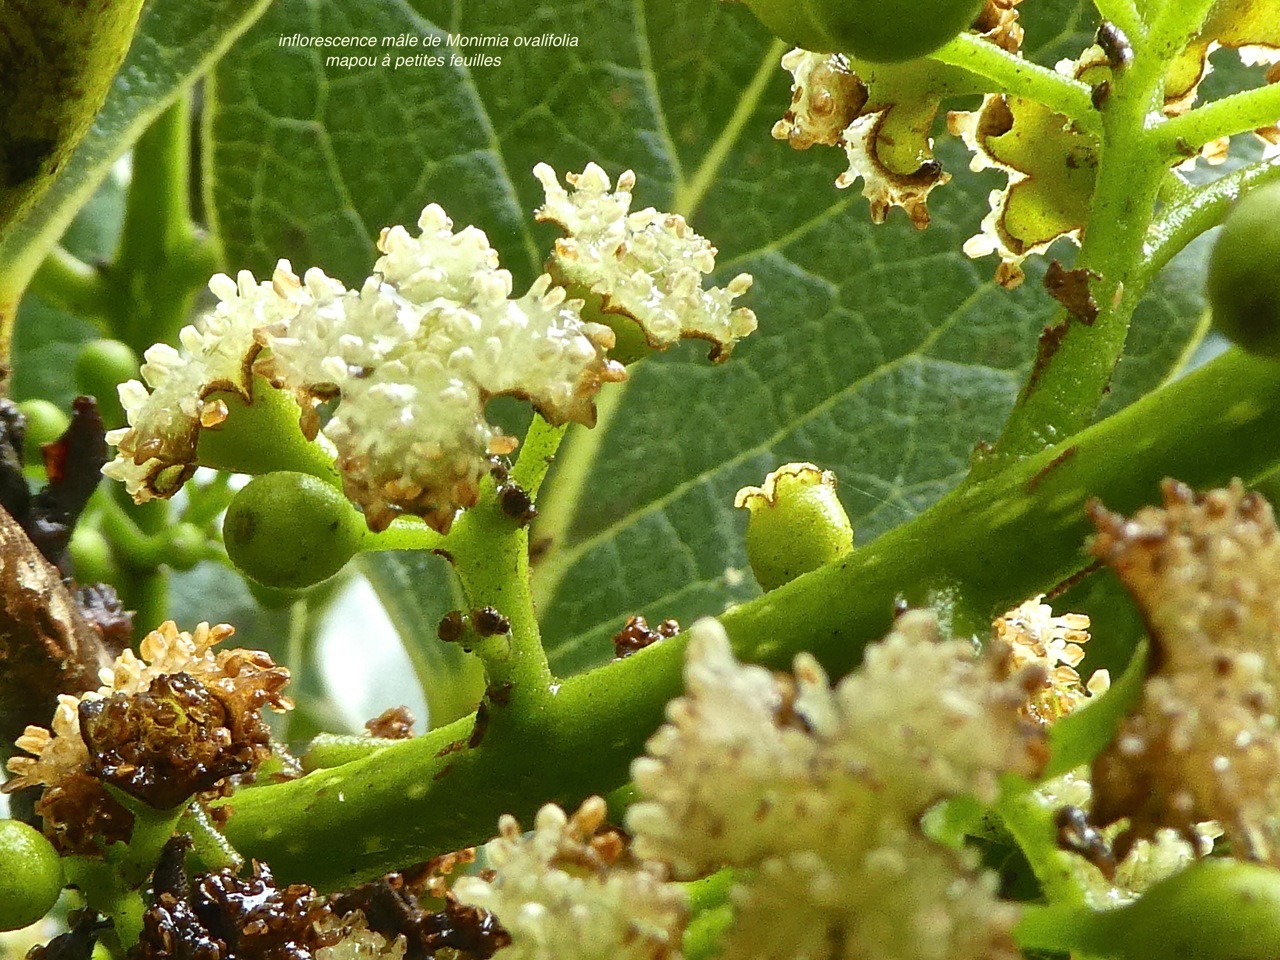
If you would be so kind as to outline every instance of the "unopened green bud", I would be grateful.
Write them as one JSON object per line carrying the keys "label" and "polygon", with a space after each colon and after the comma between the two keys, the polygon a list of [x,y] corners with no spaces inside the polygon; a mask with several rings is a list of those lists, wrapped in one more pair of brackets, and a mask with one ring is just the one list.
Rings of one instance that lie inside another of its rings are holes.
{"label": "unopened green bud", "polygon": [[76,580],[81,584],[104,583],[118,584],[121,578],[120,569],[109,541],[102,532],[86,523],[82,523],[76,526],[69,545],[72,567]]}
{"label": "unopened green bud", "polygon": [[63,873],[61,860],[50,842],[39,831],[17,820],[0,820],[0,930],[14,930],[30,925],[45,916],[57,901],[63,885]]}
{"label": "unopened green bud", "polygon": [[60,437],[69,425],[70,421],[68,414],[49,401],[41,399],[23,401],[17,407],[26,420],[26,431],[24,445],[24,458],[28,466],[41,466],[43,462],[42,445],[56,441]]}
{"label": "unopened green bud", "polygon": [[735,506],[750,511],[746,537],[747,556],[757,580],[765,591],[774,589],[849,552],[853,548],[854,536],[850,521],[837,496],[835,474],[808,463],[793,463],[782,466],[767,476],[761,487],[745,487],[736,494]]}
{"label": "unopened green bud", "polygon": [[114,429],[125,425],[125,416],[118,395],[118,384],[139,377],[140,360],[132,349],[120,340],[98,339],[86,343],[81,349],[75,361],[74,373],[77,387],[82,393],[95,397],[106,427]]}
{"label": "unopened green bud", "polygon": [[255,478],[234,496],[229,506],[223,526],[224,543],[230,560],[247,576],[268,587],[301,589],[334,576],[354,555],[366,530],[361,516],[338,490],[309,474],[281,471]]}
{"label": "unopened green bud", "polygon": [[1210,257],[1207,281],[1207,293],[1215,326],[1224,336],[1250,353],[1273,359],[1280,357],[1280,277],[1275,267],[1280,254],[1280,184],[1269,184],[1244,196],[1227,217]]}

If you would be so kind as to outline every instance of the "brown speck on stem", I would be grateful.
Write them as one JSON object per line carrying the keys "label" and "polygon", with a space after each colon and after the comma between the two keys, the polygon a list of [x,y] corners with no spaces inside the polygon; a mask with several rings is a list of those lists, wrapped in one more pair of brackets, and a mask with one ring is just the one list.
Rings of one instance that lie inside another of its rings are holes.
{"label": "brown speck on stem", "polygon": [[615,651],[615,659],[622,659],[630,656],[642,649],[660,641],[677,635],[680,631],[680,624],[674,619],[666,619],[655,629],[651,628],[643,615],[629,617],[624,627],[612,639]]}
{"label": "brown speck on stem", "polygon": [[1052,297],[1065,307],[1071,315],[1087,326],[1092,326],[1099,314],[1100,309],[1092,294],[1090,287],[1092,282],[1100,279],[1100,275],[1094,271],[1083,268],[1066,270],[1058,260],[1052,260],[1046,272],[1043,282],[1046,289]]}
{"label": "brown speck on stem", "polygon": [[377,717],[366,722],[365,726],[371,736],[386,739],[409,739],[413,737],[412,728],[416,719],[406,706],[400,705],[386,710]]}
{"label": "brown speck on stem", "polygon": [[498,636],[509,633],[511,629],[511,624],[509,619],[492,606],[471,610],[470,619],[471,623],[477,634],[483,637]]}

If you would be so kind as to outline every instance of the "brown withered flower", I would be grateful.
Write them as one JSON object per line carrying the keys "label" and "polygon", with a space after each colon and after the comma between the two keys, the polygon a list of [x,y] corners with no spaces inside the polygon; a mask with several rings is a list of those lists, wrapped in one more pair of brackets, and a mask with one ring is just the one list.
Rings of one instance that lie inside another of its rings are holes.
{"label": "brown withered flower", "polygon": [[305,883],[279,887],[267,865],[256,861],[248,878],[227,870],[200,875],[189,882],[182,864],[190,839],[179,835],[167,843],[155,873],[153,903],[144,915],[144,928],[138,944],[129,952],[130,960],[417,960],[446,955],[458,960],[485,960],[511,940],[489,912],[460,904],[447,893],[445,909],[433,912],[422,907],[406,879],[399,874],[325,897]]}
{"label": "brown withered flower", "polygon": [[170,620],[142,640],[139,657],[128,649],[101,673],[102,687],[78,696],[62,694],[49,729],[30,725],[15,744],[30,756],[13,757],[7,765],[15,776],[2,788],[7,792],[35,786],[45,787],[34,809],[44,820],[44,831],[62,852],[96,855],[101,841],[128,839],[133,817],[105,791],[104,782],[111,783],[155,807],[172,807],[193,794],[209,790],[231,774],[250,772],[271,755],[269,731],[259,712],[264,706],[283,711],[293,705],[281,693],[289,674],[263,652],[234,649],[214,653],[213,647],[233,634],[231,626],[200,624],[193,633],[180,632]]}

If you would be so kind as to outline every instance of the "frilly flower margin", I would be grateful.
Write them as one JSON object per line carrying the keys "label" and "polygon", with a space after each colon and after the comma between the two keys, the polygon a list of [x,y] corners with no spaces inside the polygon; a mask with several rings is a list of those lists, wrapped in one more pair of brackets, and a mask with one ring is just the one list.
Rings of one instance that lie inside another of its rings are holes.
{"label": "frilly flower margin", "polygon": [[572,194],[559,184],[554,170],[547,164],[538,164],[533,171],[545,190],[546,201],[535,214],[537,220],[558,224],[568,236],[557,241],[547,267],[552,277],[578,295],[599,297],[601,314],[622,316],[638,325],[650,347],[663,350],[683,338],[707,339],[712,345],[711,360],[726,360],[737,341],[755,331],[758,322],[752,310],[731,304],[751,287],[752,278],[740,273],[723,288],[703,289],[703,277],[714,270],[716,248],[690,228],[681,215],[660,213],[652,207],[630,213],[635,176],[630,170],[620,175],[614,192],[604,170],[592,162],[579,174],[566,175]]}

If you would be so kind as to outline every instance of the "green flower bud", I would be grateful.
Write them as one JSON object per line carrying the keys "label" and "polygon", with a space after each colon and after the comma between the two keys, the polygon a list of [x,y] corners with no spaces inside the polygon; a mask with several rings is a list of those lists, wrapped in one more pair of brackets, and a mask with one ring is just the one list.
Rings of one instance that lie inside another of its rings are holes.
{"label": "green flower bud", "polygon": [[76,527],[69,545],[72,567],[76,580],[81,584],[104,583],[118,584],[120,580],[120,570],[109,541],[101,531],[84,522]]}
{"label": "green flower bud", "polygon": [[835,492],[836,476],[809,463],[794,463],[782,466],[767,476],[762,487],[745,487],[736,494],[735,506],[750,511],[746,537],[747,555],[755,576],[764,590],[771,590],[836,559],[852,549],[854,538],[852,526]]}
{"label": "green flower bud", "polygon": [[23,401],[18,406],[26,421],[26,432],[24,446],[24,456],[27,466],[42,466],[43,462],[42,446],[57,440],[71,423],[68,414],[49,401],[40,399]]}
{"label": "green flower bud", "polygon": [[1275,267],[1280,261],[1280,184],[1270,184],[1245,195],[1228,216],[1211,254],[1207,283],[1207,292],[1215,327],[1232,342],[1251,353],[1272,358],[1280,357],[1280,272]]}
{"label": "green flower bud", "polygon": [[15,930],[30,925],[45,916],[57,901],[64,882],[61,860],[51,843],[39,832],[23,822],[8,819],[0,821],[0,930]]}
{"label": "green flower bud", "polygon": [[745,0],[747,6],[768,29],[786,41],[807,50],[829,53],[841,52],[869,62],[897,62],[918,58],[934,51],[970,26],[983,8],[985,0],[915,0],[905,3],[888,0]]}
{"label": "green flower bud", "polygon": [[222,531],[229,559],[248,577],[268,587],[299,588],[314,585],[336,574],[357,551],[366,529],[361,517],[338,490],[311,475],[282,471],[255,478],[234,496],[229,506]]}
{"label": "green flower bud", "polygon": [[82,347],[75,361],[74,374],[77,387],[82,393],[95,397],[106,427],[113,429],[124,425],[125,417],[119,398],[117,388],[120,383],[138,378],[140,366],[138,357],[128,345],[118,340],[98,339],[89,342]]}

